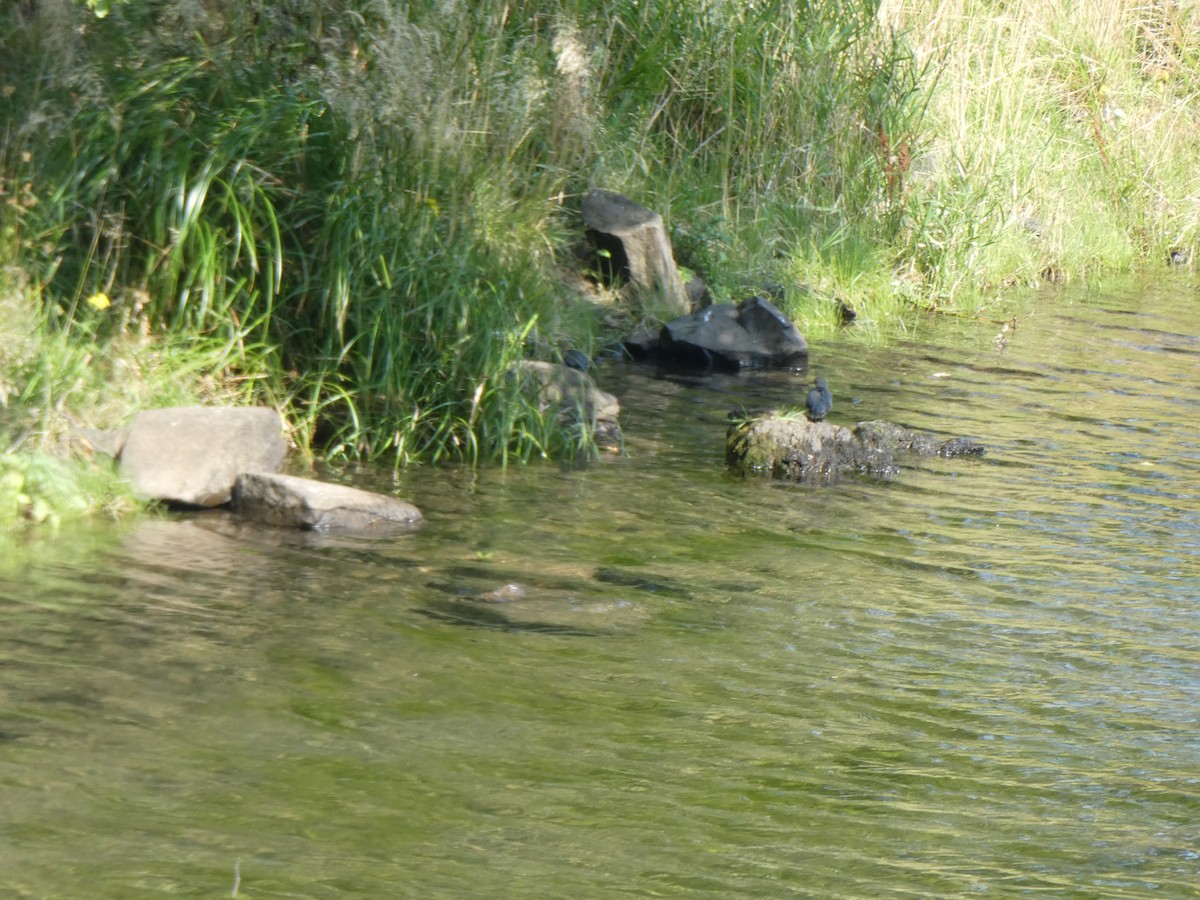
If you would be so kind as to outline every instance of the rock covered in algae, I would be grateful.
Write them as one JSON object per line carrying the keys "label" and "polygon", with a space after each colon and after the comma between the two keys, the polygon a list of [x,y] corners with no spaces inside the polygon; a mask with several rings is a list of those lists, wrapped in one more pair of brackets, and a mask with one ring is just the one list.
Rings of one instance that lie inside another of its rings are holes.
{"label": "rock covered in algae", "polygon": [[726,465],[740,474],[754,473],[805,483],[831,483],[846,477],[891,478],[899,472],[895,457],[902,454],[951,457],[984,455],[984,446],[965,438],[946,440],[884,421],[861,422],[851,428],[824,421],[811,421],[801,413],[774,414],[732,418],[727,432]]}

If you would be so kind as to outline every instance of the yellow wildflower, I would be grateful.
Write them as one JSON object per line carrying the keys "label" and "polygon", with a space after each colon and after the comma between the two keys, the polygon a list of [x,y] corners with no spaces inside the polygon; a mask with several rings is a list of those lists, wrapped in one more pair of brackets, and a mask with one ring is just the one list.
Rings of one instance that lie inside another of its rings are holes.
{"label": "yellow wildflower", "polygon": [[86,299],[86,302],[96,310],[103,310],[107,308],[111,305],[111,300],[105,292],[101,291],[93,294]]}

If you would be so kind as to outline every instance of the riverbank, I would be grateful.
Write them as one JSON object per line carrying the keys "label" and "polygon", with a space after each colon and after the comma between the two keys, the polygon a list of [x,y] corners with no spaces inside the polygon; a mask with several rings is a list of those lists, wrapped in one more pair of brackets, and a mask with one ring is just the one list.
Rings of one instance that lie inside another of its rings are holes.
{"label": "riverbank", "polygon": [[[255,4],[115,3],[105,19],[69,0],[45,0],[0,11],[6,52],[0,66],[3,304],[0,415],[10,482],[20,455],[78,458],[64,440],[73,422],[108,428],[137,408],[177,402],[262,402],[285,411],[296,444],[328,458],[406,462],[550,457],[578,449],[511,389],[503,374],[520,358],[597,351],[642,314],[596,303],[578,293],[579,200],[590,185],[618,189],[664,215],[680,263],[706,281],[716,300],[737,300],[771,285],[780,305],[811,338],[836,334],[848,307],[857,315],[849,335],[867,335],[919,309],[1006,319],[1009,293],[1077,278],[1192,264],[1199,222],[1200,126],[1188,103],[1200,90],[1199,13],[1170,3],[1100,2],[1081,12],[1044,2],[827,3],[814,11],[789,2],[709,4],[703,17],[680,0],[447,4]],[[0,510],[12,522],[39,518],[24,486]]]}

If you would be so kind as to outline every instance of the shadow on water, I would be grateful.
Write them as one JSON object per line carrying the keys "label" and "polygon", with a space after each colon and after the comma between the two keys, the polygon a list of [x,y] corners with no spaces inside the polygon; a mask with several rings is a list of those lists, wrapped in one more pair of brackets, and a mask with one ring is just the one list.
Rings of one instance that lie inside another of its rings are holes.
{"label": "shadow on water", "polygon": [[588,637],[601,636],[601,632],[584,630],[567,625],[535,621],[524,621],[511,618],[498,610],[478,603],[461,601],[436,601],[416,608],[416,612],[433,620],[453,625],[494,630]]}
{"label": "shadow on water", "polygon": [[887,347],[841,342],[812,348],[811,368],[830,379],[835,423],[877,418],[986,444],[983,460],[913,460],[889,484],[857,481],[823,489],[731,477],[722,470],[728,410],[802,405],[811,378],[785,373],[662,379],[636,367],[599,367],[601,385],[621,398],[627,451],[582,468],[360,472],[353,483],[406,496],[426,512],[426,526],[414,534],[372,541],[246,528],[217,515],[75,529],[0,563],[0,894],[21,897],[213,896],[230,894],[236,868],[243,897],[682,896],[1193,896],[1199,879],[1200,746],[1194,736],[1200,677],[1200,495],[1194,285],[1096,293],[1073,288],[1038,296],[1002,350],[990,324],[917,318]]}

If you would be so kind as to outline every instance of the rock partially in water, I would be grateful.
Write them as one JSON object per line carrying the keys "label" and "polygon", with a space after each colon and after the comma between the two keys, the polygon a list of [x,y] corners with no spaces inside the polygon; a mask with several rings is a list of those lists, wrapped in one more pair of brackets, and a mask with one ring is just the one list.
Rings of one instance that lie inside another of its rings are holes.
{"label": "rock partially in water", "polygon": [[554,410],[561,425],[579,425],[590,429],[597,445],[603,448],[618,448],[621,442],[621,433],[619,423],[620,404],[616,397],[598,388],[588,373],[569,366],[523,359],[518,365],[516,370],[524,387],[535,395],[539,408],[543,412]]}
{"label": "rock partially in water", "polygon": [[986,451],[983,445],[964,437],[945,439],[926,433],[914,431],[880,419],[859,423],[855,428],[855,432],[860,441],[869,446],[888,449],[894,452],[905,452],[923,456],[935,455],[950,458],[965,456],[983,456]]}
{"label": "rock partially in water", "polygon": [[237,478],[233,498],[235,508],[244,517],[269,525],[310,529],[329,532],[377,533],[383,531],[409,531],[421,525],[422,515],[415,506],[397,498],[349,487],[292,476],[268,473],[244,473]]}
{"label": "rock partially in water", "polygon": [[282,467],[287,448],[281,415],[271,408],[175,407],[144,411],[138,414],[128,432],[118,457],[121,476],[128,479],[135,494],[144,499],[197,507],[215,507],[229,502],[237,475],[247,471],[276,472]]}
{"label": "rock partially in water", "polygon": [[771,414],[763,416],[732,419],[727,432],[727,465],[739,474],[756,473],[804,483],[827,484],[846,477],[891,478],[899,472],[895,457],[903,454],[951,457],[984,455],[985,447],[964,437],[946,440],[884,421],[859,422],[853,429],[825,421],[812,421],[800,414]]}
{"label": "rock partially in water", "polygon": [[736,372],[748,368],[803,368],[807,366],[808,350],[806,340],[793,323],[768,300],[761,297],[753,297],[738,304],[716,304],[694,313],[674,319],[662,327],[656,343],[633,334],[625,344],[634,358],[655,358],[666,363],[683,367]]}

